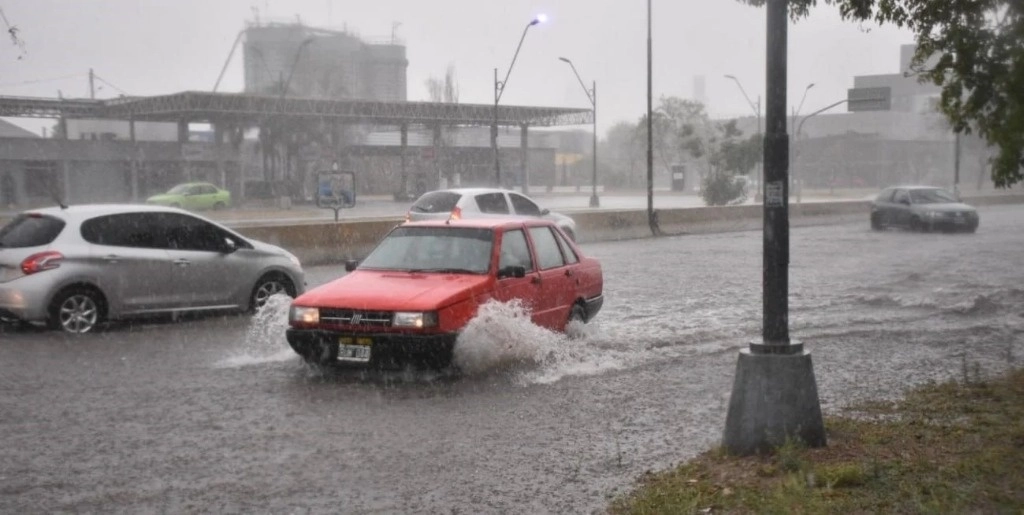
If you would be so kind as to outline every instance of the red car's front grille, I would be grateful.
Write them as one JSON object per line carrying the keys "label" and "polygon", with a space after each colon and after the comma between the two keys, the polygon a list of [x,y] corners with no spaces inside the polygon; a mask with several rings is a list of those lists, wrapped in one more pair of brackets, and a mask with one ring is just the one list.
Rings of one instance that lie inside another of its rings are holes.
{"label": "red car's front grille", "polygon": [[388,311],[367,311],[348,309],[320,308],[320,322],[328,324],[364,326],[371,327],[390,327],[392,322],[393,316],[392,312]]}

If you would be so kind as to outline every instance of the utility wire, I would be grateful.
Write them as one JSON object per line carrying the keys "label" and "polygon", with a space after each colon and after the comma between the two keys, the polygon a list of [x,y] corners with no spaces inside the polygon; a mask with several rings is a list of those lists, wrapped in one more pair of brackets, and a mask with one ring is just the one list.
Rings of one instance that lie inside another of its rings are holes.
{"label": "utility wire", "polygon": [[124,95],[129,95],[126,91],[106,80],[99,76],[93,73],[93,77],[103,83],[113,88],[119,92]]}
{"label": "utility wire", "polygon": [[0,87],[7,87],[24,85],[59,81],[68,79],[85,77],[88,74],[75,74],[71,75],[68,75],[57,77],[42,79],[38,79],[16,82],[0,83]]}

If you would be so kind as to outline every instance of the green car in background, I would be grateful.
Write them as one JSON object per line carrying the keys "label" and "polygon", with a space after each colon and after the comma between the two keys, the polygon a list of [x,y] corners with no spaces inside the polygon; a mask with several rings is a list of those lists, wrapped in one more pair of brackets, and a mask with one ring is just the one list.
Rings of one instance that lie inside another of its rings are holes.
{"label": "green car in background", "polygon": [[167,192],[149,197],[146,202],[150,204],[182,208],[192,210],[212,209],[217,210],[230,206],[231,200],[230,192],[220,188],[210,183],[202,182],[194,182],[176,185]]}

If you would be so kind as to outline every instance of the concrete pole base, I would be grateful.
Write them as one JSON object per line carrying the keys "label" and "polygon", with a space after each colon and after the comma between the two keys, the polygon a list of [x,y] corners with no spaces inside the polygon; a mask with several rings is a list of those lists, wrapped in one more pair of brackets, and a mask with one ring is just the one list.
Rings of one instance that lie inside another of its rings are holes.
{"label": "concrete pole base", "polygon": [[723,437],[723,445],[730,454],[745,455],[769,452],[793,439],[810,447],[826,446],[826,439],[811,357],[798,342],[785,345],[766,345],[756,342],[740,352]]}

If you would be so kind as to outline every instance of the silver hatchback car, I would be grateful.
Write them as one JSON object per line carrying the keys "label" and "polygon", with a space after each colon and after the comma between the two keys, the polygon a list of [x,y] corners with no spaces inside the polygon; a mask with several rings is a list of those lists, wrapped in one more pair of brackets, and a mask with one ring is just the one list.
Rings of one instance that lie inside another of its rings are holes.
{"label": "silver hatchback car", "polygon": [[279,247],[248,239],[210,220],[173,207],[105,204],[47,208],[23,212],[0,229],[0,319],[42,324],[71,333],[86,333],[105,321],[145,314],[208,310],[251,310],[263,305],[271,295],[282,293],[295,297],[305,290],[305,276],[297,257]]}
{"label": "silver hatchback car", "polygon": [[553,221],[572,239],[576,239],[576,223],[571,217],[540,208],[536,202],[524,195],[513,191],[497,188],[455,188],[427,192],[420,196],[406,213],[406,221],[436,220],[468,218],[515,217],[527,217],[547,219]]}

